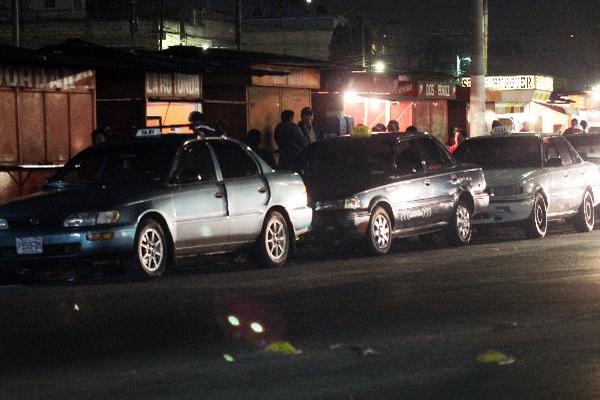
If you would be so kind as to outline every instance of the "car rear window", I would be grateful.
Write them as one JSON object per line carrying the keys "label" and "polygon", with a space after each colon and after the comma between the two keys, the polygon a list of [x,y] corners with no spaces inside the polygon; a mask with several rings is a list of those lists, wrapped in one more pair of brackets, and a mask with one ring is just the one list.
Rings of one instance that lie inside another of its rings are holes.
{"label": "car rear window", "polygon": [[536,137],[502,137],[500,138],[495,138],[475,139],[464,141],[459,147],[455,154],[455,158],[463,163],[470,163],[480,166],[484,169],[531,168],[541,168],[542,164],[542,158],[540,140]]}

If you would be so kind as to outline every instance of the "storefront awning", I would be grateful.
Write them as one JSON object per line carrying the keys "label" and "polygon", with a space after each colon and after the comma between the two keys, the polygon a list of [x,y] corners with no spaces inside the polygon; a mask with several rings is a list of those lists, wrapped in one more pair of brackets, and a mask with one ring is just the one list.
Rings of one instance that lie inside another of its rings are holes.
{"label": "storefront awning", "polygon": [[568,104],[551,104],[539,102],[535,102],[541,105],[554,111],[567,115],[578,115],[579,111],[575,108]]}

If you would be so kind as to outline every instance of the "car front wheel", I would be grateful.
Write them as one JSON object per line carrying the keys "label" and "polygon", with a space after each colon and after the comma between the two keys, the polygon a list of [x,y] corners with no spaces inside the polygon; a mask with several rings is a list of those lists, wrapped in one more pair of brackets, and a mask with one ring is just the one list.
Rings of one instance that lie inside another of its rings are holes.
{"label": "car front wheel", "polygon": [[547,205],[545,200],[541,193],[538,192],[535,197],[532,211],[530,216],[525,223],[525,232],[528,238],[533,239],[540,239],[546,236],[548,223],[547,218]]}
{"label": "car front wheel", "polygon": [[168,259],[168,247],[165,234],[160,224],[152,219],[145,219],[141,224],[136,235],[135,242],[135,252],[129,263],[129,272],[135,276],[141,278],[154,278],[162,276],[165,273]]}
{"label": "car front wheel", "polygon": [[261,266],[268,267],[280,267],[285,263],[289,254],[290,246],[290,237],[288,225],[285,218],[280,212],[272,211],[266,217],[262,232],[257,244],[258,262]]}
{"label": "car front wheel", "polygon": [[472,221],[471,210],[468,203],[464,200],[460,200],[457,205],[452,216],[448,230],[448,241],[455,246],[462,246],[466,245],[470,242],[472,235]]}
{"label": "car front wheel", "polygon": [[386,210],[381,207],[375,207],[372,213],[368,228],[367,237],[367,249],[370,254],[375,255],[384,255],[388,253],[391,247],[392,231],[390,218]]}
{"label": "car front wheel", "polygon": [[574,219],[574,224],[577,231],[582,232],[590,232],[594,229],[595,217],[594,202],[592,192],[586,191],[584,195],[582,203],[577,214]]}

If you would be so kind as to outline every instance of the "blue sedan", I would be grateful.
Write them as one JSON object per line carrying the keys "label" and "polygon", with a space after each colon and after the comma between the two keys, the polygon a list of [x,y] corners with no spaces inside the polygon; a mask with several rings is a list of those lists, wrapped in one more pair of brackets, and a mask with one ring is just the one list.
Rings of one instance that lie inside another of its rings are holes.
{"label": "blue sedan", "polygon": [[307,232],[312,220],[312,211],[307,205],[306,189],[301,177],[294,173],[276,171],[242,143],[224,137],[200,139],[192,135],[160,135],[156,136],[117,140],[86,149],[72,159],[40,192],[16,200],[0,207],[0,267],[17,268],[24,264],[46,263],[53,260],[93,261],[111,259],[120,259],[136,274],[143,277],[160,277],[179,257],[232,252],[254,246],[259,264],[272,267],[284,265],[295,238]]}

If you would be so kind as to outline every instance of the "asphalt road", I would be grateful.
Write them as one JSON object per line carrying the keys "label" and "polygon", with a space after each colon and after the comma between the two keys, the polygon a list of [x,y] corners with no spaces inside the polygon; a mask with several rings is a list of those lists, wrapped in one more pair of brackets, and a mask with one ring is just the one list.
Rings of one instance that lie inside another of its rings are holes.
{"label": "asphalt road", "polygon": [[[600,394],[600,231],[577,235],[569,226],[562,226],[541,241],[526,241],[518,231],[504,229],[466,248],[451,248],[441,243],[398,243],[387,258],[362,257],[349,249],[325,256],[323,251],[312,251],[279,270],[267,270],[224,260],[188,264],[184,270],[154,282],[131,282],[118,275],[66,283],[59,280],[25,285],[0,287],[0,399],[375,399],[439,398],[474,399],[598,399]],[[266,344],[284,340],[303,352],[293,355],[263,352]],[[506,354],[508,365],[481,363],[477,356],[492,349]]]}

